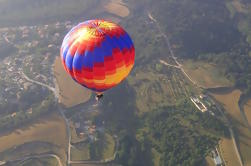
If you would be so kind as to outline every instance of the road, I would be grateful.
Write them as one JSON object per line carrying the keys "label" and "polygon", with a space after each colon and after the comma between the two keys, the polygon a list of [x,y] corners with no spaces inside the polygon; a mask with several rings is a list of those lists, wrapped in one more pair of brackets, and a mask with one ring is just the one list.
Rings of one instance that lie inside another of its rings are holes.
{"label": "road", "polygon": [[[70,163],[78,162],[82,162],[80,161],[71,161],[71,146],[72,148],[71,141],[71,135],[70,128],[68,120],[65,116],[63,108],[60,108],[59,110],[60,114],[63,118],[66,124],[68,139],[68,147],[67,160],[67,164],[70,165]],[[30,78],[22,71],[21,72],[21,76],[22,74],[23,78],[30,82],[44,87],[53,92],[53,93],[56,100],[57,102],[59,98],[59,90],[57,86],[55,88],[41,82],[34,80]],[[36,155],[22,158],[23,161],[28,159],[31,158],[42,158],[48,156],[56,158],[59,163],[61,163],[58,165],[62,166],[62,164],[59,157],[53,154],[45,154],[41,155]],[[93,108],[98,104],[95,104],[87,102],[84,107],[88,109],[84,109],[86,110],[89,111],[91,110],[92,112]],[[16,47],[16,45],[12,42],[9,40],[7,36],[4,35],[2,36],[6,42]],[[101,161],[85,161],[84,164],[92,164]],[[0,161],[0,165],[3,165],[7,162],[3,161]],[[55,81],[54,79],[55,85],[57,85]],[[115,155],[117,152],[118,151],[115,151]]]}
{"label": "road", "polygon": [[176,65],[169,64],[165,61],[163,60],[159,60],[160,62],[161,63],[167,66],[170,66],[175,68],[180,69],[180,66],[176,66]]}
{"label": "road", "polygon": [[[67,163],[68,165],[73,164],[91,164],[106,163],[111,161],[115,159],[117,153],[118,147],[118,143],[117,136],[113,136],[115,140],[116,144],[115,145],[115,151],[113,157],[104,160],[96,161],[92,161],[88,160],[84,161],[72,161],[71,158],[71,146],[72,148],[71,141],[71,134],[69,122],[64,113],[65,111],[61,106],[59,109],[60,114],[63,118],[66,124],[68,139],[68,146]],[[40,82],[34,80],[30,78],[22,71],[21,73],[24,78],[28,81],[39,85],[44,87],[48,88],[48,90],[52,91],[56,99],[57,100],[58,100],[59,94],[57,89],[59,88],[57,87],[55,87],[55,88]],[[98,105],[99,104],[95,101],[88,100],[90,101],[86,102],[82,108],[82,110],[86,112],[93,111]],[[58,159],[60,160],[59,157]],[[32,157],[31,155],[30,157]],[[34,156],[33,157],[34,159]]]}
{"label": "road", "polygon": [[[58,100],[59,96],[59,94],[56,86],[56,88],[55,88],[48,85],[40,82],[38,81],[36,81],[30,78],[22,71],[21,72],[22,76],[28,81],[39,85],[44,87],[53,92],[54,95],[56,100]],[[68,140],[68,158],[67,156],[68,166],[69,164],[71,153],[71,136],[70,129],[68,121],[69,120],[65,117],[64,112],[64,111],[61,107],[59,110],[60,114],[63,118],[65,122],[67,130]]]}
{"label": "road", "polygon": [[148,16],[150,20],[156,23],[157,28],[162,36],[163,36],[165,40],[169,51],[171,55],[171,56],[177,65],[168,64],[168,63],[162,60],[160,60],[160,63],[165,64],[163,65],[174,67],[180,69],[183,73],[195,86],[200,87],[196,82],[197,81],[195,81],[187,74],[182,66],[183,65],[179,63],[176,56],[175,55],[172,49],[170,41],[167,35],[162,31],[158,21],[154,18],[150,12],[148,12]]}
{"label": "road", "polygon": [[236,141],[233,129],[232,128],[231,123],[227,117],[226,117],[219,104],[219,103],[216,102],[215,104],[217,108],[217,110],[219,110],[221,114],[224,118],[227,123],[228,129],[229,129],[229,133],[230,133],[233,144],[235,151],[236,154],[240,164],[240,166],[243,166],[243,163],[241,157]]}
{"label": "road", "polygon": [[66,112],[61,108],[59,108],[59,111],[65,122],[66,126],[67,133],[68,137],[68,149],[67,154],[68,152],[67,157],[67,164],[70,165],[70,164],[71,158],[70,160],[71,154],[71,145],[72,147],[71,142],[71,133],[69,124],[68,120],[65,116],[64,112]]}
{"label": "road", "polygon": [[60,159],[57,155],[53,154],[43,154],[39,155],[35,155],[24,157],[22,158],[9,161],[10,162],[24,162],[26,160],[37,158],[44,158],[51,157],[56,159],[58,163],[59,166],[63,166],[63,164],[62,164]]}
{"label": "road", "polygon": [[30,79],[22,70],[21,72],[22,76],[28,81],[42,86],[47,88],[54,93],[55,97],[58,98],[58,94],[56,92],[55,88],[52,87],[43,83]]}

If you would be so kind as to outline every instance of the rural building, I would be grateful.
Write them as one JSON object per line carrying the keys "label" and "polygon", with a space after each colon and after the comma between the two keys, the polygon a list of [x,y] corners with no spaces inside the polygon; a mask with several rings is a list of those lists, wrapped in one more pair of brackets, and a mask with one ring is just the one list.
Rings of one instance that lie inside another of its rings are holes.
{"label": "rural building", "polygon": [[213,158],[216,166],[222,166],[223,162],[222,164],[222,160],[218,152],[217,148],[215,148],[217,149],[212,151],[213,155]]}
{"label": "rural building", "polygon": [[191,100],[198,109],[202,112],[206,112],[208,110],[206,106],[196,97],[190,97]]}
{"label": "rural building", "polygon": [[220,157],[221,156],[218,156],[214,158],[215,165],[217,166],[221,166],[222,165],[222,161]]}
{"label": "rural building", "polygon": [[18,114],[15,112],[11,114],[11,117],[14,117]]}

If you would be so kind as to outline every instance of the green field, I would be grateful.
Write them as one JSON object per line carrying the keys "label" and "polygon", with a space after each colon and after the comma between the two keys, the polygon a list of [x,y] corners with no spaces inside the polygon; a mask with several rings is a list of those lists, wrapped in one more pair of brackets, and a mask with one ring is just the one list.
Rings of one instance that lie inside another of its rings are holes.
{"label": "green field", "polygon": [[89,150],[89,146],[88,142],[81,142],[77,144],[73,147],[72,146],[71,153],[72,151],[71,155],[71,159],[74,160],[89,160],[90,158]]}
{"label": "green field", "polygon": [[224,74],[223,69],[222,69],[214,64],[208,63],[202,61],[188,60],[184,60],[183,63],[182,63],[185,70],[191,77],[191,78],[195,80],[197,84],[204,88],[226,87],[232,86],[232,83],[228,80]]}
{"label": "green field", "polygon": [[101,134],[100,132],[98,140],[92,143],[90,143],[90,155],[91,159],[98,160],[103,160],[113,158],[115,147],[115,141],[113,137],[109,134],[107,133]]}
{"label": "green field", "polygon": [[[157,64],[160,66],[150,64],[144,67],[135,71],[135,75],[130,76],[128,79],[128,83],[135,89],[136,95],[136,103],[140,113],[148,112],[157,107],[163,105],[170,105],[174,104],[180,100],[180,99],[190,97],[193,93],[197,91],[191,84],[179,69],[176,69],[172,67],[163,66],[162,64]],[[157,67],[161,66],[161,70]]]}

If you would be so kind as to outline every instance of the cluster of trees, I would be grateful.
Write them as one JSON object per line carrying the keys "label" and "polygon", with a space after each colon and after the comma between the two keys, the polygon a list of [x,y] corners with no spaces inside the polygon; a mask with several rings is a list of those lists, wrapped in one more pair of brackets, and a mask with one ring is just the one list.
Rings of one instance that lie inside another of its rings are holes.
{"label": "cluster of trees", "polygon": [[[217,133],[218,136],[223,136],[224,132],[226,129],[225,125],[219,120],[209,115],[206,115],[196,111],[195,109],[189,101],[185,101],[183,104],[176,106],[171,106],[159,108],[149,114],[146,119],[146,125],[149,130],[148,137],[152,144],[152,147],[156,149],[161,155],[160,161],[160,165],[203,165],[204,159],[209,152],[217,145],[218,141],[218,137],[211,133]],[[203,132],[200,131],[202,126]]]}
{"label": "cluster of trees", "polygon": [[119,143],[118,152],[116,157],[116,161],[122,165],[129,166],[149,166],[153,165],[152,154],[151,156],[150,146],[146,140],[143,142],[138,141],[135,136],[131,135],[123,134],[125,135],[120,136]]}
{"label": "cluster of trees", "polygon": [[95,119],[96,122],[101,121],[105,121],[106,128],[110,130],[111,133],[117,133],[119,140],[118,152],[116,158],[116,162],[122,165],[135,166],[141,165],[148,166],[153,165],[154,159],[152,149],[156,150],[160,156],[160,165],[203,165],[205,157],[218,143],[219,137],[228,136],[228,132],[227,128],[221,120],[208,114],[200,113],[188,99],[177,103],[178,105],[161,107],[155,109],[150,112],[143,115],[137,115],[137,109],[135,102],[134,90],[125,82],[114,90],[109,91],[103,101],[103,110],[100,116]]}

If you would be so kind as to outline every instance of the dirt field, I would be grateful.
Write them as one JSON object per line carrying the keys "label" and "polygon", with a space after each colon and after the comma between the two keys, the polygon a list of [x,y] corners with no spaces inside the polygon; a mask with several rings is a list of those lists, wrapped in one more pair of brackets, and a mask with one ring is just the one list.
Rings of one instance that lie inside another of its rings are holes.
{"label": "dirt field", "polygon": [[89,100],[91,96],[91,91],[76,83],[68,74],[64,69],[63,65],[62,65],[60,57],[57,57],[54,63],[54,74],[56,78],[58,84],[59,92],[59,102],[63,104],[65,107],[69,108],[78,104],[83,103]]}
{"label": "dirt field", "polygon": [[103,7],[105,8],[107,12],[114,14],[120,17],[124,17],[128,16],[130,12],[128,8],[126,7],[125,3],[121,0],[110,0],[110,2]]}
{"label": "dirt field", "polygon": [[[224,107],[234,127],[237,143],[239,146],[241,156],[245,166],[251,165],[251,157],[250,159],[251,153],[251,132],[250,132],[241,115],[240,110],[238,106],[238,102],[241,92],[242,91],[236,90],[231,91],[233,92],[223,93],[213,94],[213,95]],[[224,159],[229,163],[234,163],[235,161],[234,157],[232,156],[234,152],[232,148],[228,149],[232,146],[233,146],[231,140],[229,140],[223,139],[222,144],[223,144],[221,147],[225,154],[222,155],[224,155]]]}
{"label": "dirt field", "polygon": [[223,155],[223,159],[226,164],[226,166],[238,166],[240,165],[236,154],[234,151],[234,148],[232,140],[230,139],[223,138],[219,143],[219,150],[221,154],[222,157]]}
{"label": "dirt field", "polygon": [[231,85],[230,81],[225,78],[221,70],[222,69],[217,68],[215,65],[202,62],[198,61],[187,60],[182,62],[184,69],[192,78],[194,80],[201,86],[205,88],[223,87],[227,86],[231,86]]}
{"label": "dirt field", "polygon": [[10,133],[4,135],[0,135],[0,152],[1,152],[10,148],[14,146],[17,146],[28,142],[37,141],[42,141],[52,143],[59,146],[63,148],[65,148],[67,144],[67,137],[66,128],[64,122],[64,121],[61,117],[61,116],[56,113],[51,114],[43,117],[39,119],[35,122],[30,125],[17,129]]}
{"label": "dirt field", "polygon": [[251,126],[251,101],[250,99],[244,107],[244,111],[247,118],[250,126]]}

